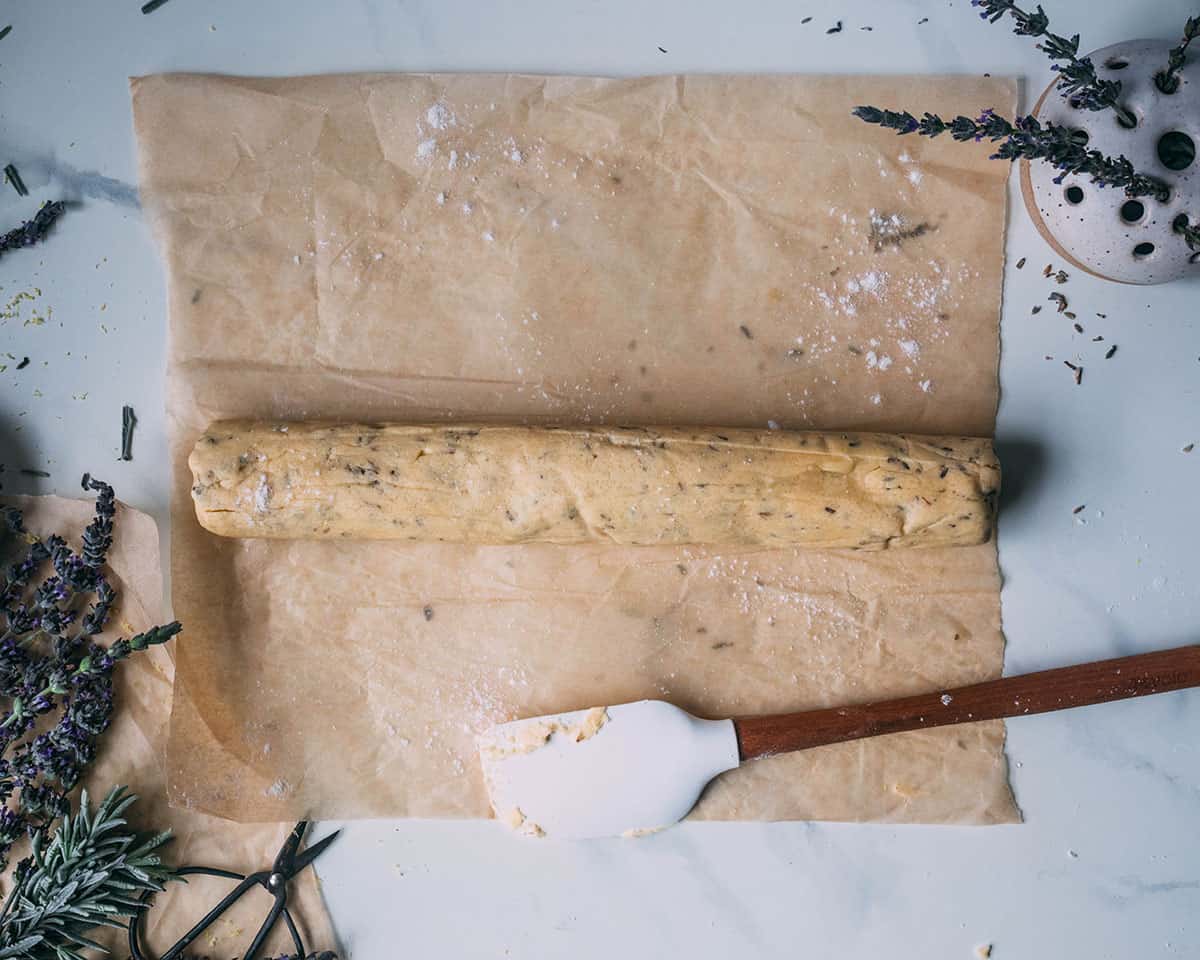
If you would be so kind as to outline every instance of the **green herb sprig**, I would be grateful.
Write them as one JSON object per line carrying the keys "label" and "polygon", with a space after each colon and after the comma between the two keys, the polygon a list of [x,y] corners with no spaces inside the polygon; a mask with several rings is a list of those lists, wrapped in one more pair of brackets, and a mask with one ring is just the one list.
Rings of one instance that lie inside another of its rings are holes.
{"label": "green herb sprig", "polygon": [[75,816],[66,813],[48,841],[42,833],[33,835],[31,854],[17,866],[13,888],[0,913],[0,960],[86,960],[83,950],[104,950],[103,946],[85,935],[99,926],[126,929],[128,918],[145,906],[142,895],[161,891],[174,874],[163,863],[158,851],[172,837],[169,831],[148,836],[130,830],[123,815],[137,798],[122,787],[112,789],[94,812],[90,810],[87,792],[83,790]]}

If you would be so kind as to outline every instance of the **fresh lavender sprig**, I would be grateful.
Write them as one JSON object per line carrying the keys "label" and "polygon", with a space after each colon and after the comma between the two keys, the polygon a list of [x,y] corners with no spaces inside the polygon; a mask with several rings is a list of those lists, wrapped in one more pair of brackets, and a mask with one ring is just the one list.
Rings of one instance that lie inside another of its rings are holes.
{"label": "fresh lavender sprig", "polygon": [[1025,116],[1009,121],[989,109],[974,119],[959,115],[949,122],[927,111],[919,120],[909,112],[887,110],[861,105],[852,112],[862,120],[894,130],[901,135],[915,133],[922,136],[935,137],[947,132],[957,141],[982,141],[1001,142],[992,159],[1019,160],[1045,160],[1061,170],[1054,182],[1060,183],[1069,175],[1085,175],[1100,187],[1121,187],[1130,198],[1149,195],[1166,200],[1168,187],[1156,178],[1138,173],[1124,156],[1113,159],[1096,150],[1087,150],[1070,128],[1049,122],[1043,123],[1033,116]]}
{"label": "fresh lavender sprig", "polygon": [[1179,88],[1179,74],[1186,60],[1186,51],[1192,40],[1200,38],[1200,15],[1189,17],[1186,22],[1183,36],[1180,43],[1169,51],[1167,68],[1156,73],[1155,78],[1156,85],[1160,91],[1166,94],[1174,94]]}
{"label": "fresh lavender sprig", "polygon": [[971,0],[973,6],[980,7],[980,18],[995,23],[1008,14],[1015,22],[1014,33],[1019,36],[1043,38],[1037,45],[1051,60],[1063,61],[1062,65],[1056,63],[1050,68],[1059,74],[1058,88],[1074,107],[1093,111],[1111,109],[1115,111],[1123,124],[1130,127],[1136,126],[1137,118],[1117,102],[1123,85],[1119,81],[1099,79],[1090,57],[1078,58],[1079,34],[1067,38],[1048,32],[1049,20],[1040,4],[1032,14],[1019,8],[1010,0]]}
{"label": "fresh lavender sprig", "polygon": [[55,221],[65,212],[66,206],[62,200],[44,203],[32,219],[0,236],[0,255],[10,250],[34,245],[43,240]]}
{"label": "fresh lavender sprig", "polygon": [[[0,702],[8,701],[7,712],[0,724],[0,869],[12,845],[22,836],[41,834],[70,807],[67,798],[95,756],[98,738],[107,729],[113,709],[113,672],[116,664],[137,652],[169,640],[181,630],[176,622],[104,646],[92,639],[102,631],[117,596],[102,569],[111,543],[116,498],[110,486],[85,474],[83,488],[97,492],[94,518],[82,535],[82,550],[76,554],[62,537],[35,538],[26,532],[20,511],[7,506],[0,511],[0,538],[21,545],[20,556],[0,573]],[[52,571],[38,584],[34,579],[48,563]],[[47,729],[47,721],[56,716],[56,722]]]}

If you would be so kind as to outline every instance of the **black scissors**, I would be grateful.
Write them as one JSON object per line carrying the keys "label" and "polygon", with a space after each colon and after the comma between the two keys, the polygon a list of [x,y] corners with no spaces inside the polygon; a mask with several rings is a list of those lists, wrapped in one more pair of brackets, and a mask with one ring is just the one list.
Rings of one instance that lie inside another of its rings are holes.
{"label": "black scissors", "polygon": [[[297,927],[287,907],[287,885],[290,879],[308,866],[324,851],[340,832],[336,830],[299,854],[298,849],[308,826],[309,821],[300,821],[292,830],[277,855],[271,869],[247,875],[212,867],[184,867],[176,871],[177,875],[205,875],[240,881],[207,915],[161,956],[158,960],[177,960],[185,949],[241,897],[255,886],[263,886],[274,898],[274,904],[244,955],[242,960],[253,960],[277,921],[282,914],[299,957],[307,955]],[[147,911],[141,910],[133,915],[129,925],[129,950],[134,960],[149,960],[140,943],[141,917]],[[146,900],[153,892],[149,892],[141,899]]]}

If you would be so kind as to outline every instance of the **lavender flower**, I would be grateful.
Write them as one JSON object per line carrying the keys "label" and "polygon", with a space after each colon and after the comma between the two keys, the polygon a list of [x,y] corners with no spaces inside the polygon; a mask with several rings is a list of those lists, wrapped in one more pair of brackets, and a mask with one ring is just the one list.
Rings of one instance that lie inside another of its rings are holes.
{"label": "lavender flower", "polygon": [[1170,50],[1168,56],[1168,65],[1166,69],[1158,72],[1155,76],[1155,83],[1159,90],[1166,94],[1175,94],[1179,87],[1179,74],[1186,60],[1186,52],[1191,41],[1200,37],[1200,15],[1187,18],[1186,22],[1183,37],[1180,43]]}
{"label": "lavender flower", "polygon": [[959,116],[948,122],[935,114],[927,113],[919,120],[907,111],[884,110],[861,105],[852,112],[862,120],[894,130],[901,135],[915,133],[922,136],[935,137],[947,132],[957,141],[999,141],[999,146],[992,158],[1014,161],[1020,159],[1048,161],[1060,170],[1056,183],[1071,175],[1086,175],[1099,186],[1121,187],[1130,198],[1149,195],[1165,200],[1168,194],[1168,187],[1156,178],[1138,173],[1123,155],[1113,160],[1096,150],[1087,150],[1070,128],[1049,122],[1043,123],[1033,116],[1018,117],[1011,122],[989,109],[975,119]]}
{"label": "lavender flower", "polygon": [[65,203],[61,201],[47,202],[40,208],[32,219],[0,236],[0,255],[12,249],[31,246],[43,240],[53,224],[66,209]]}
{"label": "lavender flower", "polygon": [[1061,65],[1056,63],[1050,68],[1059,74],[1058,88],[1075,107],[1092,111],[1110,109],[1115,111],[1123,124],[1130,127],[1136,126],[1136,118],[1117,101],[1122,88],[1120,81],[1099,79],[1090,57],[1078,58],[1079,34],[1068,39],[1048,31],[1049,19],[1039,4],[1034,14],[1023,11],[1010,0],[972,0],[972,5],[981,8],[980,17],[994,24],[1008,14],[1015,22],[1015,35],[1043,38],[1037,45],[1051,60],[1064,61]]}
{"label": "lavender flower", "polygon": [[[69,808],[67,797],[95,756],[98,739],[108,727],[113,709],[113,672],[117,663],[150,646],[166,642],[181,630],[176,622],[104,646],[93,639],[103,628],[117,596],[102,568],[112,540],[115,497],[111,486],[85,475],[83,489],[97,491],[95,516],[82,535],[82,550],[76,554],[62,537],[32,538],[26,533],[20,511],[4,507],[0,529],[4,547],[12,540],[23,553],[0,574],[0,701],[7,701],[8,710],[0,724],[0,869],[12,845],[23,835],[42,833]],[[38,584],[33,580],[46,564],[53,570]],[[95,598],[85,607],[89,594]]]}

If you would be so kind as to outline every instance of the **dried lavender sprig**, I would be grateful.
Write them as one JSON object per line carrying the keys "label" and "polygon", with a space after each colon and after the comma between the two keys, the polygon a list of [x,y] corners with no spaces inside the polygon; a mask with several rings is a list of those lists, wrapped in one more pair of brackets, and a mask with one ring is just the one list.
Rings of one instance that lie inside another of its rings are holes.
{"label": "dried lavender sprig", "polygon": [[100,567],[104,562],[107,552],[112,542],[112,529],[115,512],[115,493],[111,486],[84,473],[80,486],[86,491],[96,491],[98,495],[95,504],[95,517],[85,530],[82,539],[82,553],[85,563],[93,569]]}
{"label": "dried lavender sprig", "polygon": [[1175,218],[1172,225],[1174,231],[1182,236],[1189,249],[1200,253],[1200,222],[1194,225],[1190,223],[1186,215],[1182,214]]}
{"label": "dried lavender sprig", "polygon": [[[111,486],[84,475],[84,488],[97,491],[96,515],[83,534],[83,549],[77,555],[62,537],[32,538],[25,530],[19,509],[3,508],[0,536],[23,545],[22,556],[0,575],[0,701],[8,701],[9,713],[0,724],[0,868],[17,838],[45,831],[69,807],[67,798],[95,757],[99,738],[110,722],[113,706],[113,671],[118,662],[152,645],[165,642],[180,631],[176,622],[103,646],[90,639],[102,630],[116,595],[101,568],[111,544],[115,499]],[[77,628],[70,629],[79,615],[79,601],[90,594],[95,597]],[[33,584],[34,576],[48,561],[54,572],[39,584]],[[48,730],[43,720],[58,713],[57,722]]]}
{"label": "dried lavender sprig", "polygon": [[1131,127],[1137,124],[1136,118],[1117,101],[1123,85],[1118,81],[1099,79],[1090,57],[1078,58],[1079,34],[1067,38],[1048,32],[1049,20],[1040,4],[1032,14],[1019,8],[1010,0],[971,0],[972,5],[981,8],[980,17],[994,24],[1008,14],[1015,21],[1014,34],[1044,39],[1036,45],[1052,60],[1065,61],[1064,65],[1054,64],[1050,68],[1059,74],[1058,88],[1074,107],[1090,110],[1114,109],[1124,124]]}
{"label": "dried lavender sprig", "polygon": [[959,116],[948,122],[937,115],[928,112],[919,120],[909,112],[887,110],[861,105],[852,112],[862,120],[894,130],[901,135],[915,133],[922,136],[935,137],[947,132],[957,141],[1001,141],[993,159],[1046,160],[1062,171],[1054,180],[1059,183],[1068,175],[1085,175],[1100,187],[1121,187],[1129,197],[1150,196],[1165,200],[1169,193],[1166,184],[1154,177],[1138,173],[1124,156],[1113,159],[1095,150],[1087,150],[1070,128],[1049,122],[1043,123],[1033,116],[1018,117],[1011,122],[988,109],[975,119]]}
{"label": "dried lavender sprig", "polygon": [[63,201],[45,202],[32,219],[0,236],[0,255],[10,250],[34,245],[43,240],[54,223],[67,207]]}
{"label": "dried lavender sprig", "polygon": [[1124,154],[1112,159],[1097,150],[1087,150],[1075,137],[1075,132],[1067,127],[1048,122],[1043,124],[1032,115],[1016,119],[1017,132],[1001,143],[993,159],[1047,160],[1061,171],[1054,181],[1061,184],[1067,175],[1085,175],[1100,187],[1121,187],[1128,197],[1152,196],[1164,203],[1169,197],[1169,187],[1156,177],[1137,172]]}
{"label": "dried lavender sprig", "polygon": [[311,952],[302,958],[299,954],[288,954],[282,955],[276,960],[338,960],[336,953],[327,951],[317,951]]}
{"label": "dried lavender sprig", "polygon": [[867,122],[894,130],[901,135],[914,133],[932,138],[947,132],[957,141],[973,140],[978,142],[984,139],[995,141],[1012,135],[1015,129],[1013,124],[989,109],[975,119],[959,115],[948,123],[937,115],[926,112],[920,120],[907,111],[896,111],[868,106],[859,106],[852,111],[853,115]]}
{"label": "dried lavender sprig", "polygon": [[1186,22],[1183,36],[1180,43],[1169,51],[1167,68],[1155,74],[1155,83],[1159,90],[1166,94],[1174,94],[1179,88],[1179,73],[1184,65],[1186,58],[1186,51],[1192,40],[1200,38],[1200,15],[1189,17]]}
{"label": "dried lavender sprig", "polygon": [[[127,658],[133,653],[167,642],[181,631],[182,625],[177,621],[168,624],[154,627],[150,630],[127,639],[119,639],[106,648],[92,643],[89,651],[71,671],[53,673],[49,682],[33,696],[33,700],[68,693],[68,684],[77,684],[81,679],[109,672],[116,663]],[[0,724],[0,730],[25,716],[25,700],[18,695],[12,699],[10,716]]]}

